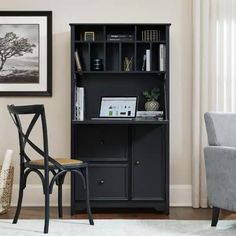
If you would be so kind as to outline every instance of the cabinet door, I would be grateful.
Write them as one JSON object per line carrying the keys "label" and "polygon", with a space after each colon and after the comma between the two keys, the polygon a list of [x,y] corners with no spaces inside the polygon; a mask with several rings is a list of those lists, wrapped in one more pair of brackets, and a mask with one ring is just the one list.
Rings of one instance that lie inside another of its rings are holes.
{"label": "cabinet door", "polygon": [[165,139],[164,130],[164,126],[145,126],[141,125],[134,127],[133,132],[132,157],[132,200],[164,200],[165,172],[165,164],[164,145]]}

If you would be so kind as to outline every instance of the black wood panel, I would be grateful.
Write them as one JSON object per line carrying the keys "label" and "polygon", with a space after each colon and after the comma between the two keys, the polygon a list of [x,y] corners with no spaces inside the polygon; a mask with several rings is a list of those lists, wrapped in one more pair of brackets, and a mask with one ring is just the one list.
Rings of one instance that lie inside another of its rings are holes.
{"label": "black wood panel", "polygon": [[85,94],[86,114],[86,118],[88,119],[99,116],[99,112],[100,102],[101,96],[139,96],[139,103],[138,110],[144,110],[144,103],[145,103],[143,95],[143,91],[151,89],[155,87],[160,87],[161,95],[159,101],[160,105],[160,109],[163,109],[164,101],[164,95],[163,88],[164,78],[160,75],[161,76],[156,75],[138,74],[134,75],[130,74],[125,76],[126,75],[114,74],[103,74],[102,76],[98,74],[94,74],[90,75],[85,75],[81,78],[80,82],[80,86],[85,87]]}
{"label": "black wood panel", "polygon": [[[128,164],[89,164],[89,176],[90,196],[91,200],[128,200]],[[75,179],[75,200],[85,199],[84,191],[82,186],[82,182],[77,176]]]}
{"label": "black wood panel", "polygon": [[112,125],[110,126],[104,125],[88,126],[76,126],[76,137],[75,146],[76,150],[74,158],[81,159],[87,161],[113,161],[111,160],[123,161],[127,160],[128,150],[128,125],[120,126]]}
{"label": "black wood panel", "polygon": [[141,125],[133,128],[133,132],[132,159],[132,168],[133,172],[132,177],[132,199],[138,199],[142,200],[147,199],[164,199],[165,195],[164,188],[165,184],[165,180],[164,149],[163,145],[164,135],[164,126],[145,126]]}

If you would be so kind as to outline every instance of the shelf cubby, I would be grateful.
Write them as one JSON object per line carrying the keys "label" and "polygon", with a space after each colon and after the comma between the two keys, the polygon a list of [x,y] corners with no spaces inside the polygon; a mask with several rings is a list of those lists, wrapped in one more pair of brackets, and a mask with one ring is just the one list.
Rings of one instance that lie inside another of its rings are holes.
{"label": "shelf cubby", "polygon": [[79,57],[79,58],[81,65],[83,71],[89,71],[90,69],[90,46],[89,44],[79,43],[77,45],[76,43],[76,48],[74,48],[78,51]]}
{"label": "shelf cubby", "polygon": [[151,60],[152,70],[157,71],[159,70],[159,55],[158,57],[159,53],[159,43],[152,43],[152,49]]}
{"label": "shelf cubby", "polygon": [[106,46],[106,71],[120,71],[120,44],[118,43],[107,43]]}
{"label": "shelf cubby", "polygon": [[[136,63],[135,56],[135,45],[132,43],[122,43],[121,46],[121,54],[122,52],[121,59],[121,70],[123,71],[130,72],[135,70],[135,61]],[[125,58],[128,58],[128,60],[131,60],[131,65],[129,70],[126,69],[124,64]]]}
{"label": "shelf cubby", "polygon": [[106,39],[107,41],[107,36],[112,34],[115,35],[121,35],[119,34],[126,35],[133,35],[133,39],[132,41],[136,40],[135,39],[135,29],[134,25],[107,25],[106,28]]}
{"label": "shelf cubby", "polygon": [[90,24],[92,25],[82,25],[78,28],[75,29],[75,40],[80,41],[84,41],[86,42],[88,41],[85,41],[84,34],[86,32],[94,32],[95,36],[95,40],[93,41],[103,41],[105,40],[104,35],[104,26],[95,24]]}
{"label": "shelf cubby", "polygon": [[[165,33],[165,25],[138,25],[137,27],[136,40],[139,41],[164,41],[166,40]],[[146,33],[146,40],[144,37],[144,31],[148,32],[148,36]]]}
{"label": "shelf cubby", "polygon": [[150,43],[137,43],[136,46],[136,70],[139,71],[144,71],[146,70],[146,66],[144,65],[143,67],[143,63],[144,55],[146,55],[146,51],[147,49],[151,49],[151,47]]}
{"label": "shelf cubby", "polygon": [[102,43],[91,43],[90,46],[90,69],[92,72],[92,60],[95,59],[102,59],[103,69],[104,67],[105,56],[104,53],[104,44]]}

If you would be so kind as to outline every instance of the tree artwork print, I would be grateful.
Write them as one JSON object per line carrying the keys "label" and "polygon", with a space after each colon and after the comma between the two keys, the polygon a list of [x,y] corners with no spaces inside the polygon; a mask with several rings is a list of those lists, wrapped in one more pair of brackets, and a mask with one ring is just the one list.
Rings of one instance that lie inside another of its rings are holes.
{"label": "tree artwork print", "polygon": [[39,83],[39,25],[35,24],[2,24],[0,27],[0,83]]}

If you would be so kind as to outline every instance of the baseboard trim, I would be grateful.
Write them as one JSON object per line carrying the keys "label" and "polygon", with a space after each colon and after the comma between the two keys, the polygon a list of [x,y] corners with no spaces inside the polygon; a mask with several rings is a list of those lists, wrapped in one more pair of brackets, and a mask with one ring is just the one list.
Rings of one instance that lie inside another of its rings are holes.
{"label": "baseboard trim", "polygon": [[175,207],[191,207],[192,205],[192,185],[171,185],[170,188],[170,206]]}
{"label": "baseboard trim", "polygon": [[[171,185],[170,188],[170,206],[175,207],[187,207],[192,206],[192,186],[190,185]],[[22,205],[27,207],[34,206],[44,206],[44,197],[42,189],[42,186],[38,184],[36,185],[31,184],[31,185],[28,184],[24,192],[24,196]],[[70,206],[70,185],[63,184],[63,206]],[[16,206],[18,197],[18,186],[16,183],[14,186],[13,184],[12,206]],[[50,198],[50,205],[53,206],[57,206],[57,187],[55,186],[53,193]]]}

